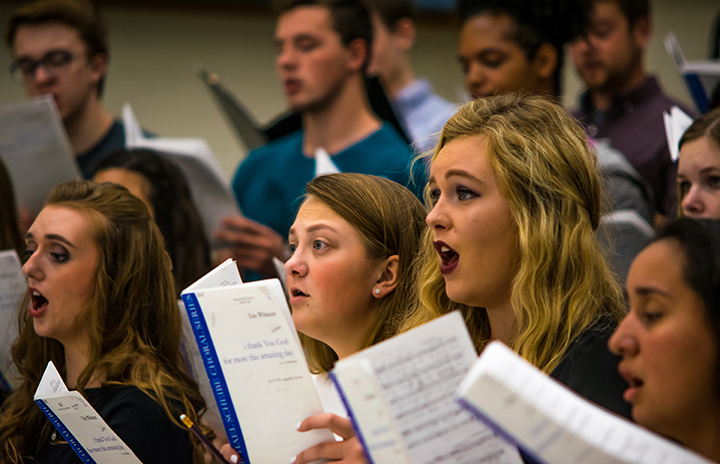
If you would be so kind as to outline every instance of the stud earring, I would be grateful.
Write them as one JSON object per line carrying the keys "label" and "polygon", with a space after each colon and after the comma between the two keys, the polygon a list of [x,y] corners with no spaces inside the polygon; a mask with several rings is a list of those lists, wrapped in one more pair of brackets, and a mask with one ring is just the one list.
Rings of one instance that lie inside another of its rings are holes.
{"label": "stud earring", "polygon": [[381,290],[379,288],[375,288],[374,290],[375,294],[380,294]]}

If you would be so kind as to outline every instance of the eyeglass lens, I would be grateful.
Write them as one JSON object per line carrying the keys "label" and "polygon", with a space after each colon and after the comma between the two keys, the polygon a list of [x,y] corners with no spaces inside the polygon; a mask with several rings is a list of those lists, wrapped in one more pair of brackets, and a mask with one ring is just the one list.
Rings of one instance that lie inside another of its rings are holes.
{"label": "eyeglass lens", "polygon": [[36,60],[25,58],[18,60],[11,66],[11,72],[19,78],[23,80],[32,80],[35,76],[38,67],[43,66],[46,71],[54,75],[58,75],[67,70],[69,65],[73,59],[73,54],[65,50],[56,50],[48,53],[40,59]]}

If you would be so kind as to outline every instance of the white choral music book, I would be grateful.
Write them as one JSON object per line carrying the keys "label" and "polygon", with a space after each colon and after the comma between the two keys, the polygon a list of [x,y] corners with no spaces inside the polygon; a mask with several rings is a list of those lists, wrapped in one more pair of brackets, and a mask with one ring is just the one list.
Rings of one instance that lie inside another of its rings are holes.
{"label": "white choral music book", "polygon": [[542,372],[499,341],[494,341],[487,346],[468,374],[457,392],[459,402],[485,422],[543,462],[550,464],[707,464],[711,461],[598,406],[583,398]]}
{"label": "white choral music book", "polygon": [[375,464],[426,464],[442,462],[449,464],[483,463],[504,464],[518,464],[522,462],[517,448],[509,444],[455,401],[454,393],[477,357],[476,352],[460,312],[453,312],[338,361],[330,374],[337,386],[369,460]]}
{"label": "white choral music book", "polygon": [[228,439],[232,447],[241,453],[246,464],[272,464],[287,462],[302,451],[322,442],[335,440],[328,429],[300,433],[296,428],[297,424],[312,415],[323,411],[301,346],[280,281],[275,279],[207,288],[212,282],[202,279],[181,293],[188,316]]}
{"label": "white choral music book", "polygon": [[50,361],[43,376],[34,396],[35,401],[82,461],[87,464],[142,464],[132,451],[108,425],[96,411],[78,391],[68,391],[54,364]]}

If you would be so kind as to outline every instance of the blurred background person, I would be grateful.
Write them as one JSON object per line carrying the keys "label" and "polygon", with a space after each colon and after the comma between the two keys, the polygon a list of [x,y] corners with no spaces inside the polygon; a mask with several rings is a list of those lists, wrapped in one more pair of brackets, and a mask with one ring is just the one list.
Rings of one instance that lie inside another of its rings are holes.
{"label": "blurred background person", "polygon": [[590,18],[586,33],[572,43],[570,49],[577,72],[588,88],[580,97],[579,108],[572,113],[586,126],[588,134],[598,139],[609,139],[613,147],[621,151],[652,190],[656,222],[665,217],[675,215],[675,184],[676,168],[671,160],[666,139],[662,113],[677,104],[689,115],[695,115],[693,111],[663,93],[656,77],[647,74],[645,68],[645,55],[653,30],[649,0],[593,0]]}
{"label": "blurred background person", "polygon": [[232,244],[231,253],[247,280],[276,275],[273,258],[285,259],[285,239],[298,207],[306,185],[316,174],[315,152],[320,148],[324,149],[340,172],[356,172],[383,176],[404,185],[408,184],[411,150],[391,126],[383,123],[371,112],[365,89],[365,74],[371,55],[373,35],[370,11],[360,0],[287,0],[278,5],[279,12],[274,42],[277,50],[276,68],[291,110],[301,113],[303,128],[251,152],[238,168],[233,181],[233,188],[244,217],[229,217],[216,235],[218,239]]}
{"label": "blurred background person", "polygon": [[88,0],[40,0],[19,8],[10,17],[5,39],[13,60],[11,71],[17,82],[23,85],[27,96],[31,98],[48,94],[53,97],[82,173],[86,179],[91,178],[96,164],[109,154],[125,146],[124,126],[103,105],[102,98],[109,62],[109,51],[106,26],[96,5]]}
{"label": "blurred background person", "polygon": [[679,143],[679,152],[677,164],[678,215],[699,218],[707,218],[720,219],[720,107],[696,119],[683,135]]}
{"label": "blurred background person", "polygon": [[211,251],[200,214],[194,201],[188,183],[180,168],[160,154],[149,150],[129,150],[123,149],[110,155],[98,164],[93,180],[97,182],[112,182],[124,186],[133,194],[144,202],[163,235],[166,249],[173,265],[172,269],[177,294],[211,270]]}
{"label": "blurred background person", "polygon": [[413,143],[416,151],[422,153],[432,149],[436,143],[440,132],[445,123],[456,110],[456,106],[435,94],[428,79],[417,78],[411,62],[411,51],[415,42],[417,33],[415,8],[412,0],[372,0],[373,44],[370,64],[367,71],[369,75],[379,75],[382,84],[401,122]]}
{"label": "blurred background person", "polygon": [[[536,94],[558,99],[562,83],[565,45],[582,34],[589,14],[588,4],[583,0],[545,0],[529,3],[523,0],[461,0],[457,6],[461,25],[458,46],[458,56],[463,72],[467,92],[474,97],[485,97],[510,93]],[[649,187],[621,153],[605,142],[596,142],[593,138],[590,142],[596,153],[609,201],[604,207],[604,218],[596,234],[602,243],[605,254],[619,282],[624,283],[631,261],[652,235],[653,206]]]}

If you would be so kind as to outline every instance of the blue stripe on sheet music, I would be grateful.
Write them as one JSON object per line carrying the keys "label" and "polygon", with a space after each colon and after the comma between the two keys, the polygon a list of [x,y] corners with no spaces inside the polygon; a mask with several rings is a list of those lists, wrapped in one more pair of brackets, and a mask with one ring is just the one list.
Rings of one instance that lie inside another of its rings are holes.
{"label": "blue stripe on sheet music", "polygon": [[707,94],[698,74],[692,73],[688,73],[683,75],[687,86],[699,112],[703,114],[707,113],[710,108],[710,102]]}
{"label": "blue stripe on sheet music", "polygon": [[90,455],[80,444],[72,434],[65,426],[62,422],[46,404],[43,400],[36,400],[36,402],[41,409],[67,442],[85,464],[97,464]]}
{"label": "blue stripe on sheet music", "polygon": [[250,461],[238,419],[231,400],[228,387],[213,343],[208,331],[208,327],[195,294],[190,293],[181,295],[202,357],[212,390],[215,397],[230,445],[237,451],[241,453],[245,464],[250,464]]}
{"label": "blue stripe on sheet music", "polygon": [[361,432],[360,428],[357,424],[350,404],[347,400],[340,382],[331,370],[328,374],[335,385],[343,404],[344,405],[356,435],[363,449],[365,456],[369,464],[375,464],[373,460],[366,442]]}
{"label": "blue stripe on sheet music", "polygon": [[512,435],[487,416],[474,405],[462,397],[456,397],[456,402],[463,408],[475,416],[478,421],[484,424],[504,440],[512,445],[517,447],[525,464],[546,464],[539,455],[530,450],[528,450]]}

